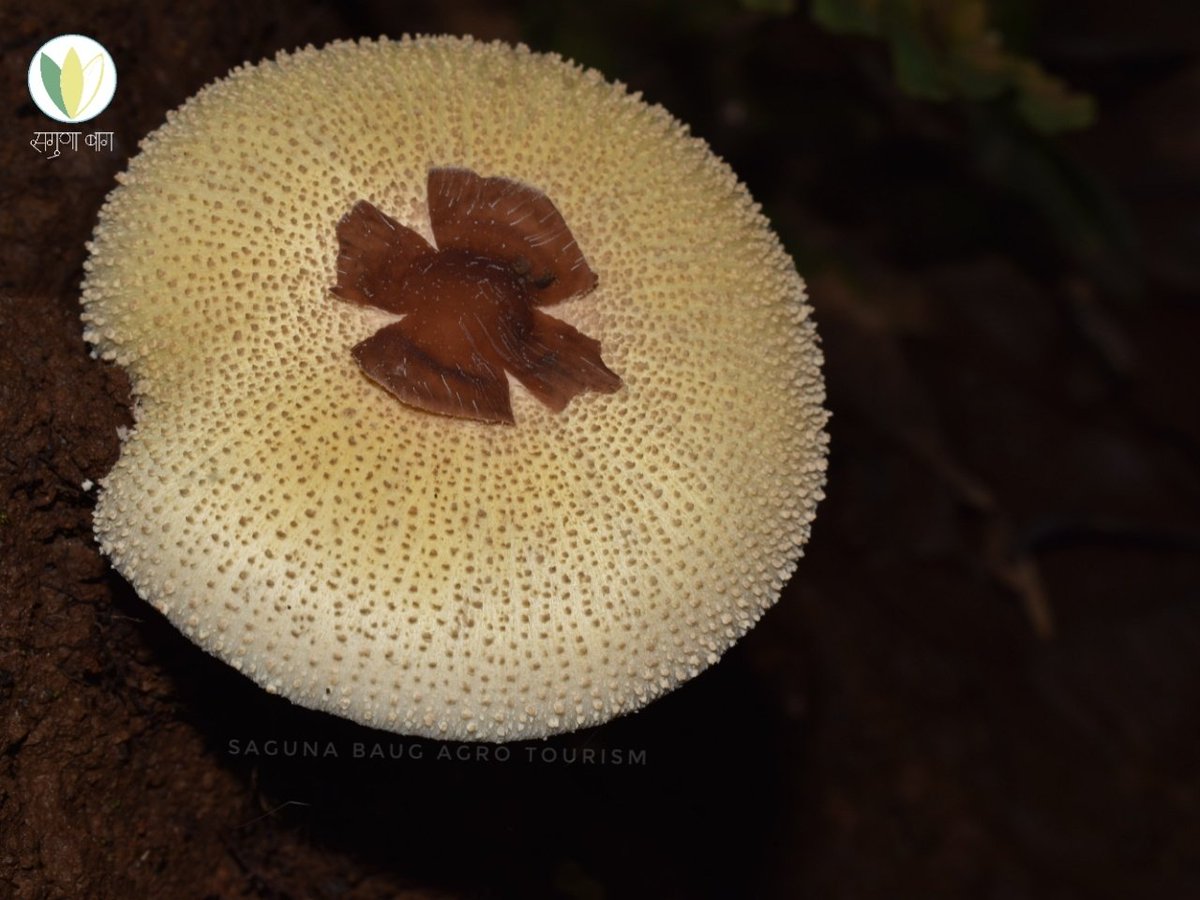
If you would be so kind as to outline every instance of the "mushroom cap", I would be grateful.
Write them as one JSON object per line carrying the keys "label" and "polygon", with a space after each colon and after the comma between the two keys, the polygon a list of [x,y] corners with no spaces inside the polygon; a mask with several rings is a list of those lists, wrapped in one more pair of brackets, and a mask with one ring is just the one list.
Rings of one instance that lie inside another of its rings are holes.
{"label": "mushroom cap", "polygon": [[[85,334],[100,356],[125,366],[133,381],[136,423],[102,489],[94,518],[97,538],[117,569],[189,638],[267,688],[299,703],[397,733],[500,742],[570,731],[637,709],[713,664],[776,600],[800,557],[824,485],[826,445],[821,356],[801,279],[757,206],[729,168],[663,109],[559,57],[467,38],[433,37],[338,43],[240,67],[192,97],[146,140],[103,207],[90,249],[83,295]],[[397,317],[332,297],[338,219],[362,198],[429,238],[425,177],[436,166],[458,166],[536,186],[555,201],[600,280],[585,301],[559,304],[554,314],[597,340],[625,385],[615,394],[583,394],[557,414],[512,382],[516,426],[491,426],[405,408],[359,372],[349,349]]]}

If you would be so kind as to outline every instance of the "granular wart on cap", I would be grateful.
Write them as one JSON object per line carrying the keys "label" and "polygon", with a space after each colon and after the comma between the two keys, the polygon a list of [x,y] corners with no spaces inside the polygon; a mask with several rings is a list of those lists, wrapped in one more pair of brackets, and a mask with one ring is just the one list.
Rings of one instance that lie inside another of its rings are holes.
{"label": "granular wart on cap", "polygon": [[[711,665],[774,604],[801,555],[824,481],[826,443],[820,354],[800,278],[755,204],[727,166],[663,110],[556,56],[455,37],[337,43],[240,68],[195,95],[146,140],[99,215],[83,293],[85,332],[99,355],[126,367],[134,383],[136,423],[101,491],[94,522],[101,547],[138,592],[199,645],[291,701],[401,733],[471,740],[512,740],[574,730],[637,709]],[[553,316],[600,345],[619,381],[554,410],[510,378],[512,425],[470,421],[406,406],[362,373],[350,350],[401,317],[334,297],[338,221],[361,200],[432,242],[426,184],[430,172],[447,166],[528,185],[551,198],[598,280],[592,292],[554,305]]]}

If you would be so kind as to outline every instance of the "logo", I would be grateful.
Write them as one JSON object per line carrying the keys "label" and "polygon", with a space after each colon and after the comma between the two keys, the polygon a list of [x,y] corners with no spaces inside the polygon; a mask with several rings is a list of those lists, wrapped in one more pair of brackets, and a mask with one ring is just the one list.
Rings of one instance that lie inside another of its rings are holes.
{"label": "logo", "polygon": [[113,98],[117,77],[114,62],[105,48],[93,39],[82,35],[66,34],[50,39],[34,55],[28,71],[28,85],[31,98],[43,113],[59,122],[74,123],[88,121],[103,112]]}

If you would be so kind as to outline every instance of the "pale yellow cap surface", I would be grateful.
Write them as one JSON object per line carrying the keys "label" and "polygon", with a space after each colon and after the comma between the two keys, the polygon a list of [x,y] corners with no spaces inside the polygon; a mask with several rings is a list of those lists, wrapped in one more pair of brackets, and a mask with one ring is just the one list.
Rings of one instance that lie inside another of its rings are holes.
{"label": "pale yellow cap surface", "polygon": [[[559,58],[464,38],[341,43],[238,69],[193,97],[146,141],[100,213],[83,290],[87,339],[131,373],[137,421],[103,486],[94,521],[100,544],[122,574],[191,639],[267,688],[302,704],[396,732],[470,740],[512,740],[574,730],[638,708],[714,663],[774,603],[800,556],[824,483],[826,443],[820,356],[800,277],[747,193],[726,165],[661,109]],[[402,405],[359,371],[349,349],[395,317],[334,299],[337,220],[362,198],[430,238],[424,187],[429,168],[457,165],[534,185],[554,200],[599,278],[598,290],[551,311],[601,343],[605,361],[625,382],[615,395],[583,394],[555,414],[512,382],[515,427],[434,416]]]}

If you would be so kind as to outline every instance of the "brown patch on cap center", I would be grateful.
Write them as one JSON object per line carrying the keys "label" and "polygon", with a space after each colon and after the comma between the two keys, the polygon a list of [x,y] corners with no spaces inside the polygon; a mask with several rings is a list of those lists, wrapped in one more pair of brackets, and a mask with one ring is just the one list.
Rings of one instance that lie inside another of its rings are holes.
{"label": "brown patch on cap center", "polygon": [[338,224],[338,278],[332,292],[341,299],[406,316],[353,347],[352,354],[364,373],[408,405],[432,412],[479,421],[513,423],[506,369],[551,410],[560,411],[583,390],[614,393],[623,383],[601,360],[599,342],[537,308],[591,292],[598,282],[561,215],[545,193],[506,178],[484,178],[465,168],[436,168],[428,174],[428,193],[431,223],[437,248],[366,201],[359,201]]}

